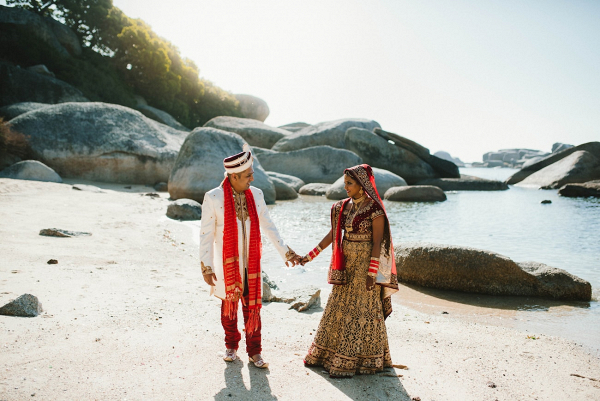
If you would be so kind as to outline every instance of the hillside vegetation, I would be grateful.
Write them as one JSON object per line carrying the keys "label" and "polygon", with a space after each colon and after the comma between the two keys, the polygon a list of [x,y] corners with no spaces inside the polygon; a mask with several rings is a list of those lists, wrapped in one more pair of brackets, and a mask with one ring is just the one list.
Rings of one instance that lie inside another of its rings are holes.
{"label": "hillside vegetation", "polygon": [[199,68],[194,62],[181,56],[177,47],[166,39],[159,37],[143,20],[130,18],[112,4],[112,0],[57,0],[51,1],[29,0],[7,0],[7,5],[19,7],[45,17],[50,17],[65,24],[76,33],[82,46],[82,55],[66,57],[56,54],[30,31],[16,27],[21,32],[11,32],[19,38],[19,44],[3,50],[3,59],[25,66],[44,64],[59,78],[78,88],[89,100],[120,104],[131,107],[135,106],[134,94],[142,96],[150,105],[166,111],[188,128],[194,128],[217,116],[242,116],[239,103],[234,96],[199,76]]}

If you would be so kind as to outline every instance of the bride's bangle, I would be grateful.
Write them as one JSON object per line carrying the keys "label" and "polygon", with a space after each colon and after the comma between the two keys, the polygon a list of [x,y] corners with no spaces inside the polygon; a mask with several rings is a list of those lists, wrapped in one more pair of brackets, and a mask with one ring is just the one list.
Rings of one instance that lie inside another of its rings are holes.
{"label": "bride's bangle", "polygon": [[377,274],[379,266],[379,258],[371,257],[368,273],[368,276],[375,277],[377,276]]}
{"label": "bride's bangle", "polygon": [[318,246],[316,247],[306,255],[306,257],[310,262],[322,252],[322,250],[320,246]]}

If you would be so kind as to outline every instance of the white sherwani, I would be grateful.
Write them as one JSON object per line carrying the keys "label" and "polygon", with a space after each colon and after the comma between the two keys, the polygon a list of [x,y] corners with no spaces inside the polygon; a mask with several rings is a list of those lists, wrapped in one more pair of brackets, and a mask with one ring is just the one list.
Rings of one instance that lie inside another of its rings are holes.
{"label": "white sherwani", "polygon": [[[226,297],[223,266],[223,241],[224,219],[224,189],[220,186],[206,193],[203,202],[200,235],[200,262],[205,267],[210,266],[217,277],[216,286],[211,287],[211,294],[222,299]],[[258,188],[250,186],[255,201],[261,233],[266,235],[286,262],[286,254],[290,250],[281,237],[270,217],[264,198],[263,192]],[[248,262],[248,249],[251,223],[249,218],[245,219],[245,231],[240,217],[236,218],[238,233],[238,247],[240,274],[243,283],[244,271]]]}

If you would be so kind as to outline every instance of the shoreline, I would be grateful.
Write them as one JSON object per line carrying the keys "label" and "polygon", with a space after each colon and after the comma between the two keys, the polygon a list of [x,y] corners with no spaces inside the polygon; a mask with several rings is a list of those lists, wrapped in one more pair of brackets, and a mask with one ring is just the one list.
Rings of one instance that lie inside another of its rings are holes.
{"label": "shoreline", "polygon": [[[241,341],[240,363],[227,364],[218,356],[223,350],[218,301],[209,297],[198,267],[197,246],[191,238],[192,230],[184,224],[164,218],[168,201],[139,195],[143,192],[154,192],[151,187],[135,186],[129,191],[95,193],[72,190],[70,185],[0,179],[0,208],[3,261],[0,269],[1,305],[25,292],[38,296],[45,312],[36,318],[0,317],[0,327],[5,335],[1,344],[3,357],[0,363],[0,399],[40,398],[45,399],[242,399],[296,399],[307,392],[321,399],[374,399],[471,400],[517,400],[600,399],[600,376],[600,358],[589,349],[565,338],[464,320],[456,313],[445,314],[417,310],[395,300],[393,313],[386,323],[393,361],[409,369],[345,380],[331,379],[318,368],[306,369],[301,363],[320,320],[321,310],[297,313],[284,304],[270,303],[263,306],[263,356],[272,365],[267,372],[249,367]],[[39,237],[39,229],[51,227],[91,232],[92,237],[70,238]],[[123,185],[64,180],[70,183],[86,183],[109,189]],[[60,261],[57,265],[45,264],[51,257]],[[327,301],[322,293],[322,307]]]}

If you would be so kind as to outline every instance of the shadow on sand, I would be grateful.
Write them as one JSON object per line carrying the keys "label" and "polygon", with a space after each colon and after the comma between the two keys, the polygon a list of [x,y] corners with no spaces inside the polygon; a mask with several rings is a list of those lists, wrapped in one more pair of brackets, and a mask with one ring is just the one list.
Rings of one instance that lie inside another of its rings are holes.
{"label": "shadow on sand", "polygon": [[433,289],[410,284],[401,284],[404,286],[425,295],[451,302],[472,306],[506,310],[531,311],[543,311],[551,308],[565,305],[577,308],[590,308],[590,302],[578,301],[564,301],[522,296],[503,296],[461,292],[457,291]]}
{"label": "shadow on sand", "polygon": [[[393,369],[386,369],[382,372],[374,375],[356,375],[351,378],[330,378],[328,373],[321,367],[307,367],[307,369],[320,376],[347,397],[353,400],[387,400],[408,401],[412,400],[403,386],[399,378]],[[335,398],[335,394],[333,391],[330,398]]]}
{"label": "shadow on sand", "polygon": [[[225,387],[215,395],[215,400],[245,400],[249,399],[254,400],[278,400],[273,394],[268,381],[269,369],[258,369],[251,367],[249,363],[244,364],[241,359],[227,364],[224,371]],[[250,380],[250,387],[248,390],[244,383],[242,375],[242,367],[248,369]]]}

